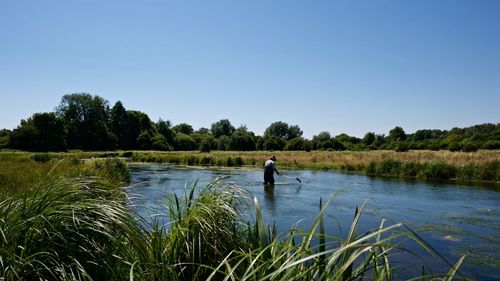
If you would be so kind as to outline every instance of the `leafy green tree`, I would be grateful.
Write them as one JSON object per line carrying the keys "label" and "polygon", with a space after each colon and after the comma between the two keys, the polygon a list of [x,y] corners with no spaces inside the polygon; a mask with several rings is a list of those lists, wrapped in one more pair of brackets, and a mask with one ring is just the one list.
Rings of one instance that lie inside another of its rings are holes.
{"label": "leafy green tree", "polygon": [[148,150],[152,149],[153,143],[153,136],[151,132],[145,130],[140,133],[137,139],[137,144],[139,149],[144,150]]}
{"label": "leafy green tree", "polygon": [[210,134],[210,130],[208,128],[202,127],[195,132],[195,133],[203,135]]}
{"label": "leafy green tree", "polygon": [[21,124],[11,133],[8,146],[12,148],[30,151],[36,151],[36,146],[34,142],[38,137],[38,132],[32,123],[28,121],[24,120],[21,120]]}
{"label": "leafy green tree", "polygon": [[462,149],[462,145],[461,144],[457,142],[453,142],[448,145],[448,149],[453,152],[460,151]]}
{"label": "leafy green tree", "polygon": [[76,93],[63,96],[59,105],[56,109],[56,114],[63,119],[67,130],[67,143],[70,148],[78,148],[98,150],[109,148],[111,139],[109,137],[108,120],[109,110],[108,101],[98,96],[93,96],[87,93]]}
{"label": "leafy green tree", "polygon": [[231,138],[228,136],[223,135],[216,139],[217,145],[217,150],[223,150],[221,151],[230,150],[231,148]]}
{"label": "leafy green tree", "polygon": [[288,140],[292,140],[292,139],[301,137],[303,135],[303,131],[300,129],[298,125],[293,125],[289,126],[287,135],[286,139]]}
{"label": "leafy green tree", "polygon": [[282,138],[275,136],[265,136],[263,140],[263,145],[265,150],[270,150],[268,151],[275,150],[279,150],[279,151],[283,150],[286,144],[286,141]]}
{"label": "leafy green tree", "polygon": [[294,138],[290,140],[288,140],[285,146],[284,150],[291,151],[310,151],[312,147],[312,145],[310,141],[301,137],[297,137],[299,138]]}
{"label": "leafy green tree", "polygon": [[[151,139],[154,134],[154,129],[153,124],[147,114],[139,111],[131,110],[127,110],[127,122],[128,126],[125,134],[126,142],[126,149],[150,149],[146,147],[151,147]],[[143,134],[140,140],[138,137]]]}
{"label": "leafy green tree", "polygon": [[289,126],[287,123],[280,121],[272,123],[268,128],[267,127],[264,133],[264,137],[278,137],[284,139],[287,137]]}
{"label": "leafy green tree", "polygon": [[165,121],[161,119],[156,123],[157,132],[164,136],[166,140],[169,145],[173,143],[174,141],[175,133],[172,129],[172,125],[170,121],[169,120]]}
{"label": "leafy green tree", "polygon": [[263,149],[264,151],[264,138],[261,136],[258,135],[254,137],[254,138],[256,145],[256,150],[262,151]]}
{"label": "leafy green tree", "polygon": [[10,134],[11,134],[11,131],[6,129],[2,129],[1,131],[0,129],[0,149],[8,146]]}
{"label": "leafy green tree", "polygon": [[230,146],[232,150],[245,151],[251,151],[255,150],[256,146],[256,145],[253,132],[249,132],[245,126],[242,126],[237,129],[233,133],[230,138],[231,138]]}
{"label": "leafy green tree", "polygon": [[211,125],[211,131],[212,135],[216,138],[218,138],[222,136],[230,136],[234,133],[235,129],[235,127],[231,125],[230,121],[227,119],[221,119]]}
{"label": "leafy green tree", "polygon": [[9,146],[15,148],[31,151],[66,151],[66,133],[63,120],[55,115],[54,113],[36,113],[27,120],[22,120],[20,125],[11,133]]}
{"label": "leafy green tree", "polygon": [[385,143],[385,139],[386,139],[384,134],[376,134],[375,137],[375,139],[372,145],[376,148],[382,148],[382,147]]}
{"label": "leafy green tree", "polygon": [[279,121],[273,123],[267,128],[266,129],[264,133],[264,137],[268,137],[273,136],[281,138],[285,140],[289,140],[297,137],[301,137],[303,132],[302,131],[299,127],[298,125],[289,126],[289,124],[285,122]]}
{"label": "leafy green tree", "polygon": [[399,152],[407,152],[409,149],[408,144],[404,141],[397,141],[395,147],[394,146],[394,151]]}
{"label": "leafy green tree", "polygon": [[314,135],[312,141],[312,146],[313,150],[319,149],[319,144],[325,142],[329,141],[331,138],[331,136],[329,132],[323,131],[324,132],[320,132],[318,135]]}
{"label": "leafy green tree", "polygon": [[175,150],[180,151],[198,150],[198,144],[195,139],[194,139],[190,136],[181,132],[178,132],[175,137],[174,142],[174,146]]}
{"label": "leafy green tree", "polygon": [[341,143],[345,148],[346,149],[352,150],[355,144],[361,142],[361,139],[351,136],[348,135],[344,133],[343,133],[336,136],[335,135],[335,139]]}
{"label": "leafy green tree", "polygon": [[151,142],[152,140],[152,144],[151,148],[154,150],[165,151],[169,151],[173,150],[173,149],[167,141],[165,137],[161,134],[159,133],[157,133],[152,137]]}
{"label": "leafy green tree", "polygon": [[117,143],[119,148],[126,148],[130,147],[127,142],[127,134],[129,130],[128,118],[126,109],[120,101],[117,101],[111,110],[111,121],[110,119],[111,130],[116,136],[118,139]]}
{"label": "leafy green tree", "polygon": [[375,133],[371,132],[367,132],[364,136],[362,140],[363,143],[368,146],[374,143],[375,139]]}
{"label": "leafy green tree", "polygon": [[194,131],[193,127],[190,125],[186,123],[182,123],[175,125],[172,129],[177,133],[181,133],[187,135],[189,135],[193,133]]}
{"label": "leafy green tree", "polygon": [[35,150],[40,151],[66,151],[66,131],[64,127],[64,123],[62,119],[58,118],[54,113],[37,113],[32,116],[31,120],[35,128],[38,132],[36,141],[34,140],[36,145]]}
{"label": "leafy green tree", "polygon": [[396,127],[389,131],[388,141],[392,142],[398,141],[402,141],[406,140],[406,134],[404,130],[401,127],[397,126]]}
{"label": "leafy green tree", "polygon": [[479,146],[477,142],[470,140],[472,141],[467,141],[463,143],[462,147],[462,151],[467,152],[476,152],[479,148]]}

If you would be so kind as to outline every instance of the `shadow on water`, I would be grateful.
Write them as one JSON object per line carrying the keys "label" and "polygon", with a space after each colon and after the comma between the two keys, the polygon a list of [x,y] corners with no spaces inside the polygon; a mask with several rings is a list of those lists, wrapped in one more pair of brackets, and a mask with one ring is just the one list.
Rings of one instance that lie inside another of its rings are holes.
{"label": "shadow on water", "polygon": [[[378,227],[382,218],[386,218],[394,222],[402,222],[415,230],[431,228],[432,231],[421,233],[422,237],[453,264],[462,254],[470,253],[461,269],[464,274],[482,280],[497,280],[500,275],[500,211],[498,207],[500,200],[500,191],[489,186],[461,185],[457,183],[440,182],[404,181],[399,180],[374,178],[361,175],[322,171],[295,170],[285,171],[293,178],[277,177],[278,181],[275,186],[262,186],[262,171],[240,170],[194,169],[169,165],[150,164],[150,165],[131,165],[133,186],[127,190],[133,199],[134,210],[143,217],[159,218],[168,223],[167,211],[163,208],[167,195],[174,193],[181,195],[197,180],[199,187],[203,187],[218,176],[227,175],[227,181],[233,182],[243,187],[259,200],[265,220],[271,225],[275,224],[278,232],[283,234],[293,227],[308,229],[317,213],[320,199],[326,200],[336,192],[340,192],[325,214],[326,233],[339,236],[339,229],[347,230],[352,221],[353,210],[367,199],[369,201],[361,219],[360,233]],[[447,271],[446,266],[430,258],[425,260],[437,272]],[[409,250],[421,254],[421,248],[410,246]],[[294,180],[295,176],[302,180],[302,185]],[[399,257],[405,263],[412,262]]]}

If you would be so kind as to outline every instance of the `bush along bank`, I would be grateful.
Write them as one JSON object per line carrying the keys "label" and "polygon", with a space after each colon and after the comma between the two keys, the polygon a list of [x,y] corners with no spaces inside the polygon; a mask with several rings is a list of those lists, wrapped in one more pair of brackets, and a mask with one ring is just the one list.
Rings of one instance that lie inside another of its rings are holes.
{"label": "bush along bank", "polygon": [[443,161],[423,163],[406,163],[396,160],[390,159],[386,159],[380,162],[372,162],[366,167],[364,171],[367,175],[376,176],[397,178],[410,179],[439,180],[452,180],[468,182],[482,181],[491,182],[500,182],[500,161],[495,161],[477,164],[470,164],[459,166],[452,165]]}

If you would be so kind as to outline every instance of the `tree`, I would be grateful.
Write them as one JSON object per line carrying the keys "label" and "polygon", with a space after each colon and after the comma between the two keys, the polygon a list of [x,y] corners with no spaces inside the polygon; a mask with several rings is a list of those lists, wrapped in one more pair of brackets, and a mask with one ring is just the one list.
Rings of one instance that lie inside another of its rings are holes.
{"label": "tree", "polygon": [[227,119],[222,119],[217,122],[213,123],[211,126],[211,131],[212,135],[216,138],[218,138],[222,136],[231,136],[235,130],[235,127],[231,125],[230,121]]}
{"label": "tree", "polygon": [[1,131],[0,129],[0,149],[8,146],[10,134],[11,134],[11,131],[6,129],[2,129]]}
{"label": "tree", "polygon": [[302,131],[299,127],[298,125],[289,126],[287,123],[280,121],[272,123],[268,128],[267,127],[264,133],[264,137],[268,137],[273,136],[288,140],[299,137],[301,137],[303,132]]}
{"label": "tree", "polygon": [[264,137],[277,137],[285,139],[287,137],[289,126],[287,123],[280,121],[272,123],[268,128],[267,127],[264,133]]}
{"label": "tree", "polygon": [[195,150],[199,147],[198,146],[197,142],[190,136],[186,134],[180,132],[176,134],[174,141],[174,146],[175,150],[182,151]]}
{"label": "tree", "polygon": [[180,133],[187,135],[189,135],[193,133],[194,131],[193,127],[190,125],[186,123],[181,123],[177,125],[176,125],[172,128],[175,132]]}
{"label": "tree", "polygon": [[311,142],[301,137],[297,137],[299,138],[295,138],[288,141],[287,142],[284,149],[288,151],[310,151],[311,149]]}
{"label": "tree", "polygon": [[363,143],[368,146],[372,144],[375,140],[375,133],[371,132],[367,132],[364,136],[362,140]]}
{"label": "tree", "polygon": [[66,131],[64,127],[64,123],[62,119],[58,117],[53,113],[36,113],[27,120],[22,120],[20,125],[11,133],[9,146],[20,149],[31,151],[66,151]]}
{"label": "tree", "polygon": [[303,132],[299,127],[298,125],[291,125],[293,126],[289,126],[286,140],[290,140],[301,137],[303,133]]}
{"label": "tree", "polygon": [[331,136],[329,132],[323,131],[324,132],[320,132],[318,135],[314,135],[312,141],[312,146],[313,150],[319,149],[320,143],[322,143],[330,140],[331,138]]}
{"label": "tree", "polygon": [[175,132],[171,129],[172,125],[170,121],[169,120],[165,121],[161,119],[157,122],[156,126],[158,133],[159,133],[164,136],[168,144],[172,144],[174,142]]}
{"label": "tree", "polygon": [[265,136],[263,140],[263,148],[270,151],[273,150],[283,150],[286,144],[286,141],[282,138],[275,136]]}
{"label": "tree", "polygon": [[226,150],[230,150],[231,148],[231,138],[228,136],[220,136],[220,137],[216,139],[217,146],[217,150],[221,150],[225,151]]}
{"label": "tree", "polygon": [[119,148],[128,148],[129,146],[127,142],[127,136],[129,129],[128,119],[127,112],[123,105],[120,101],[117,101],[111,110],[111,122],[110,120],[111,127],[111,131],[115,134],[118,139],[117,143]]}
{"label": "tree", "polygon": [[152,144],[151,148],[155,150],[166,151],[168,151],[173,150],[171,146],[169,144],[166,139],[162,134],[158,133],[157,133],[152,137],[151,142],[152,140]]}
{"label": "tree", "polygon": [[237,129],[233,133],[230,138],[231,138],[230,146],[232,150],[246,151],[250,151],[255,150],[256,146],[256,144],[254,138],[254,134],[248,131],[247,130],[245,126],[242,126]]}
{"label": "tree", "polygon": [[[149,149],[145,147],[150,147],[150,143],[151,139],[154,134],[154,128],[152,123],[148,115],[142,112],[133,110],[127,110],[127,127],[125,135],[126,141],[125,140],[126,149]],[[139,144],[139,135],[144,134],[141,138]]]}
{"label": "tree", "polygon": [[63,96],[59,105],[56,109],[56,114],[64,120],[65,127],[67,128],[67,143],[70,148],[78,148],[98,150],[108,148],[110,142],[108,125],[108,114],[109,110],[108,101],[98,96],[93,96],[87,93],[76,93]]}
{"label": "tree", "polygon": [[389,142],[402,141],[406,140],[406,134],[404,130],[401,127],[397,126],[396,127],[391,130],[390,130],[388,138]]}

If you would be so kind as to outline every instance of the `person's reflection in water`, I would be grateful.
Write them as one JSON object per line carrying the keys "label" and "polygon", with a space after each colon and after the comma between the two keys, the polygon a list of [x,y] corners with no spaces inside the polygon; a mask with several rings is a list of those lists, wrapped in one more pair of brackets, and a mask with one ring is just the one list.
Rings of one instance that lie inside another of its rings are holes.
{"label": "person's reflection in water", "polygon": [[275,211],[275,206],[274,189],[274,185],[265,185],[264,188],[264,197],[266,208],[268,208],[274,215]]}

